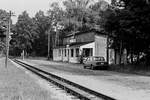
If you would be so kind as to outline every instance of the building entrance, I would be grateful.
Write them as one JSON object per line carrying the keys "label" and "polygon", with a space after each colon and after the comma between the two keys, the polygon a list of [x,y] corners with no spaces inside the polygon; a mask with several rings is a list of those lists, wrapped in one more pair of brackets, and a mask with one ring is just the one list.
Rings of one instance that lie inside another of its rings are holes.
{"label": "building entrance", "polygon": [[83,48],[83,56],[86,57],[93,56],[93,48]]}

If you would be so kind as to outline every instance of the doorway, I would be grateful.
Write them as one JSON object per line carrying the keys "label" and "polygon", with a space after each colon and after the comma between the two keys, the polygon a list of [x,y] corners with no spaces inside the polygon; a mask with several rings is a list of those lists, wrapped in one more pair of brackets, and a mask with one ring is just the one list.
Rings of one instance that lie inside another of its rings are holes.
{"label": "doorway", "polygon": [[83,48],[83,56],[86,57],[93,56],[93,48]]}

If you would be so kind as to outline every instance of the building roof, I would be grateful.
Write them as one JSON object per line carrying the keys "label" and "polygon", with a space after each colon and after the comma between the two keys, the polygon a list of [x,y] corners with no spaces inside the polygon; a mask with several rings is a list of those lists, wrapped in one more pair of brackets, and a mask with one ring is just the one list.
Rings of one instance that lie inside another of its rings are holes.
{"label": "building roof", "polygon": [[70,47],[79,47],[83,45],[88,44],[93,42],[95,41],[91,41],[87,42],[81,42],[70,44],[69,48]]}
{"label": "building roof", "polygon": [[[93,42],[95,41],[90,41],[88,42],[83,42],[73,43],[69,45],[68,46],[71,47],[80,47],[80,46],[88,44]],[[67,46],[67,45],[62,45],[64,46],[58,46],[53,49],[66,48]]]}
{"label": "building roof", "polygon": [[107,35],[102,31],[104,30],[99,30],[99,31],[95,29],[90,29],[92,30],[82,31],[78,31],[71,34],[69,34],[63,37],[65,38],[70,37],[76,35],[85,34],[90,32],[94,32],[100,35]]}
{"label": "building roof", "polygon": [[52,49],[55,49],[62,48],[66,48],[66,46],[64,45],[60,45],[62,46],[57,46]]}

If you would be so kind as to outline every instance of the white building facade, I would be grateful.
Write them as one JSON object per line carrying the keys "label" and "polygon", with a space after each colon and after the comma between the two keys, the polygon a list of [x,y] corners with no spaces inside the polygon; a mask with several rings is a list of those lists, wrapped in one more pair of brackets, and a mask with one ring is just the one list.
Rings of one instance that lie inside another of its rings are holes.
{"label": "white building facade", "polygon": [[[64,37],[63,41],[63,45],[53,49],[53,60],[56,61],[61,61],[75,63],[80,63],[82,57],[95,56],[103,56],[107,61],[107,57],[110,57],[106,54],[108,54],[107,47],[107,36],[103,34],[102,34],[99,32],[91,30],[92,31],[84,32],[80,33],[82,32],[80,32],[66,36],[67,37]],[[111,56],[111,60],[108,62],[112,61],[113,58],[114,60],[114,56]],[[112,52],[113,54],[112,50],[110,53]]]}

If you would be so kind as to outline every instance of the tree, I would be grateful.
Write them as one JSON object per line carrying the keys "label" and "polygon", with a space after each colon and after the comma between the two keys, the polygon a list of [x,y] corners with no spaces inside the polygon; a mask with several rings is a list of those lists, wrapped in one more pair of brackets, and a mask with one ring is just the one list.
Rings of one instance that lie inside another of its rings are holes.
{"label": "tree", "polygon": [[89,26],[88,25],[86,21],[88,20],[86,18],[90,12],[89,6],[90,6],[92,0],[66,0],[65,2],[64,0],[65,11],[66,13],[64,21],[66,31],[68,28],[68,31],[72,31],[73,32],[78,31],[82,31],[87,29],[91,27]]}
{"label": "tree", "polygon": [[32,21],[32,17],[31,19],[26,11],[24,11],[20,16],[19,14],[18,20],[15,26],[15,32],[16,38],[15,36],[16,42],[16,46],[15,44],[16,48],[18,48],[20,51],[20,53],[23,49],[26,53],[27,54],[32,52],[32,44],[34,41],[35,36],[36,38],[36,31],[35,33],[36,28],[33,19]]}
{"label": "tree", "polygon": [[2,26],[6,26],[8,19],[8,12],[7,12],[4,10],[0,9],[0,28]]}
{"label": "tree", "polygon": [[[145,55],[150,55],[148,54],[150,47],[149,49],[150,45],[149,43],[150,35],[148,34],[150,31],[149,29],[150,25],[150,13],[149,15],[150,10],[150,6],[145,1],[141,0],[120,0],[115,2],[118,2],[114,4],[118,4],[116,5],[115,9],[109,9],[110,13],[109,14],[106,18],[105,29],[109,34],[109,36],[113,37],[114,42],[113,44],[113,48],[118,49],[120,48],[120,57],[122,52],[122,51],[125,47],[128,51],[128,54],[133,55],[137,55],[137,58],[139,58],[139,55],[143,53],[147,54]],[[131,59],[133,58],[131,55]]]}
{"label": "tree", "polygon": [[[6,32],[8,24],[8,12],[7,12],[4,10],[0,9],[0,36],[2,36],[4,35],[4,32]],[[1,38],[2,37],[0,37],[0,38]],[[4,41],[3,40],[3,42],[4,42]]]}
{"label": "tree", "polygon": [[61,37],[61,32],[59,31],[63,28],[64,24],[63,21],[65,13],[64,12],[57,2],[55,2],[50,5],[50,9],[48,11],[48,15],[50,24],[50,28],[48,32],[53,34],[50,34],[51,42],[51,47],[53,47],[53,48],[57,46],[58,45],[60,45],[61,41],[59,41]]}
{"label": "tree", "polygon": [[6,42],[5,44],[5,38],[4,40],[5,36],[5,32],[7,31],[8,19],[8,12],[7,12],[4,10],[0,9],[0,54],[2,54],[6,52],[6,44],[5,46]]}
{"label": "tree", "polygon": [[48,16],[45,16],[43,11],[39,11],[39,13],[38,11],[33,19],[34,22],[36,27],[36,30],[34,30],[36,34],[36,38],[34,40],[33,47],[34,53],[35,51],[35,55],[40,56],[46,56],[47,54],[47,48],[48,44],[47,42],[48,38],[48,34],[47,31],[49,30],[51,22],[50,24],[50,22]]}
{"label": "tree", "polygon": [[110,12],[105,10],[108,10],[109,6],[109,5],[106,1],[102,0],[99,0],[99,1],[90,6],[91,10],[90,15],[89,13],[90,17],[89,23],[90,25],[93,24],[92,28],[96,29],[101,31],[105,22],[105,18],[107,14],[108,13]]}

